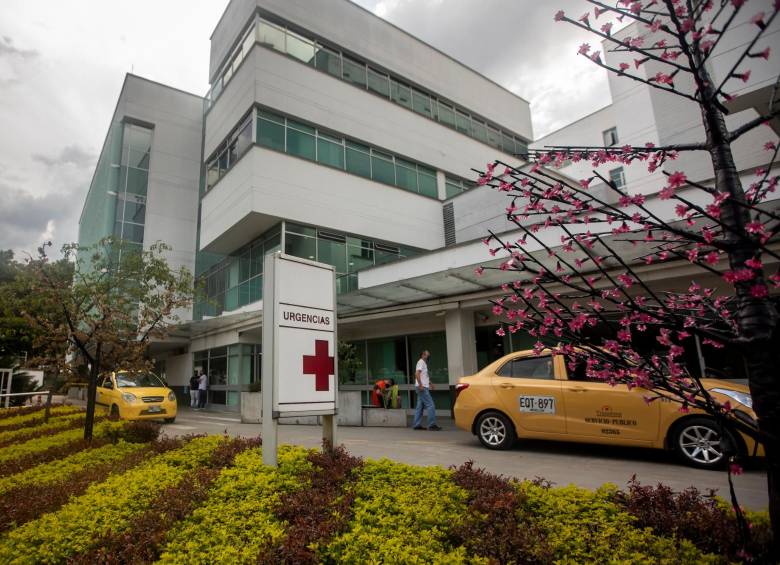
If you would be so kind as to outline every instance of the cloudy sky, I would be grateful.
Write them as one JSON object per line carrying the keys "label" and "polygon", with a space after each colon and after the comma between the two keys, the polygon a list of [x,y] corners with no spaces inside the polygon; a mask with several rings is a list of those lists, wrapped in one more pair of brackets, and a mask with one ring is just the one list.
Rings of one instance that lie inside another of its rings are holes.
{"label": "cloudy sky", "polygon": [[[126,71],[202,95],[207,91],[209,37],[228,0],[135,0],[126,3],[113,0],[1,0],[0,15],[0,249],[13,248],[21,258],[44,240],[52,240],[56,247],[77,239],[78,217]],[[553,22],[553,13],[560,8],[575,14],[586,10],[580,0],[545,1],[531,0],[355,0],[359,4],[458,59],[525,98],[531,105],[535,138],[610,103],[605,73],[575,54],[577,45],[588,38],[570,26]],[[333,0],[310,0],[314,6]]]}

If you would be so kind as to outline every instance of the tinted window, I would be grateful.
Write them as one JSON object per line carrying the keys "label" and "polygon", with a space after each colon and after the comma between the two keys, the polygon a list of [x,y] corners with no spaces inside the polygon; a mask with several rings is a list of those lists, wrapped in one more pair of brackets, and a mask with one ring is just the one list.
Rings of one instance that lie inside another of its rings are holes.
{"label": "tinted window", "polygon": [[506,363],[497,371],[497,375],[504,377],[550,380],[554,379],[553,364],[553,359],[549,356],[539,357],[516,359],[510,361]]}
{"label": "tinted window", "polygon": [[118,373],[116,377],[118,388],[147,387],[163,387],[164,385],[156,375],[149,373]]}

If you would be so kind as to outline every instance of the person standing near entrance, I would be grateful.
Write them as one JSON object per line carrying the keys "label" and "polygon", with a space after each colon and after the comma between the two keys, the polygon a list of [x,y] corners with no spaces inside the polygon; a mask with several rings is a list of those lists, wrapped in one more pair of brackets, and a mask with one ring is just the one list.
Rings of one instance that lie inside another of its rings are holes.
{"label": "person standing near entrance", "polygon": [[202,372],[199,377],[198,390],[198,408],[205,408],[207,399],[207,384],[208,380],[207,376]]}
{"label": "person standing near entrance", "polygon": [[197,372],[193,372],[189,382],[189,392],[191,401],[190,408],[197,408],[198,406],[199,394],[198,390],[199,386],[199,378]]}
{"label": "person standing near entrance", "polygon": [[427,410],[428,430],[437,431],[442,429],[436,423],[436,419],[435,408],[430,391],[434,388],[430,382],[427,361],[430,356],[429,351],[425,350],[421,354],[416,366],[415,376],[417,392],[417,401],[413,429],[418,430],[423,430],[422,424],[423,410]]}

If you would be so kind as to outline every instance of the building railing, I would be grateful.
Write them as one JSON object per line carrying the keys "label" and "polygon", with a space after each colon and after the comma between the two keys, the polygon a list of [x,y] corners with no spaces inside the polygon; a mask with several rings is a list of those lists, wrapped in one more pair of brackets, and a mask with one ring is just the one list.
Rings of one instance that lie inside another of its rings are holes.
{"label": "building railing", "polygon": [[38,396],[46,394],[45,410],[44,417],[44,422],[48,422],[50,415],[50,409],[51,409],[53,390],[49,390],[47,391],[40,391],[16,393],[0,393],[0,399],[5,397],[5,409],[10,409],[10,401],[11,397],[22,396]]}

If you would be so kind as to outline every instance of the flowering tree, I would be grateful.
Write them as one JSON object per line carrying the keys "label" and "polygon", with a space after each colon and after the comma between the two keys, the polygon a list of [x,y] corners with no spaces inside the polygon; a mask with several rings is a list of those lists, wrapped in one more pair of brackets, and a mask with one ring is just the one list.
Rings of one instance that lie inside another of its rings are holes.
{"label": "flowering tree", "polygon": [[[680,402],[680,410],[702,409],[723,424],[759,439],[766,449],[771,520],[776,533],[780,522],[780,379],[777,340],[778,311],[770,290],[780,286],[778,233],[780,220],[775,194],[780,178],[773,167],[779,151],[777,142],[766,142],[767,165],[755,171],[752,181],[745,189],[732,155],[732,144],[749,132],[780,115],[780,76],[765,104],[766,113],[731,130],[726,125],[728,90],[736,82],[750,80],[749,60],[769,59],[770,47],[760,47],[760,41],[780,10],[780,1],[766,2],[768,8],[751,16],[752,38],[735,56],[733,66],[718,84],[707,63],[734,22],[746,8],[746,0],[662,0],[620,0],[613,4],[590,0],[593,10],[576,19],[559,10],[554,19],[582,28],[599,37],[610,50],[610,60],[626,59],[611,65],[587,44],[580,46],[579,55],[617,75],[686,99],[700,114],[706,138],[698,142],[664,146],[548,147],[525,155],[530,165],[518,169],[499,161],[489,164],[478,182],[508,194],[507,216],[521,232],[509,238],[492,233],[483,242],[506,259],[496,268],[513,273],[516,282],[503,285],[505,295],[494,302],[494,312],[502,317],[499,333],[525,331],[537,338],[536,350],[548,347],[567,356],[571,367],[582,362],[588,376],[647,390],[647,403],[662,397]],[[682,360],[685,348],[696,339],[707,348],[737,347],[747,361],[755,421],[735,405],[714,399],[702,384],[699,374],[688,370]],[[573,180],[552,170],[570,162],[590,162],[594,169],[605,164],[645,164],[650,172],[660,171],[666,175],[663,190],[651,197],[633,192],[594,171],[588,178]],[[655,291],[645,278],[649,268],[661,269],[682,261],[697,279],[676,292]],[[682,152],[698,152],[709,157],[714,172],[713,181],[697,182],[672,166]],[[612,21],[598,25],[596,21],[611,19],[632,24],[638,34],[612,33]],[[637,346],[642,335],[655,336],[655,352]]]}
{"label": "flowering tree", "polygon": [[92,247],[82,249],[76,244],[64,245],[62,252],[64,260],[73,265],[72,281],[65,281],[51,276],[46,248],[50,243],[39,248],[39,256],[28,261],[28,293],[56,307],[42,315],[34,311],[25,311],[25,318],[37,337],[35,345],[39,355],[36,361],[44,366],[55,368],[66,374],[77,372],[79,359],[88,365],[88,388],[85,439],[92,439],[97,385],[101,373],[106,370],[142,371],[151,369],[151,362],[146,353],[150,341],[164,339],[179,318],[177,312],[191,303],[193,292],[193,277],[185,268],[175,271],[170,268],[163,253],[171,248],[163,243],[155,243],[147,250],[138,250],[127,244],[107,238]]}

